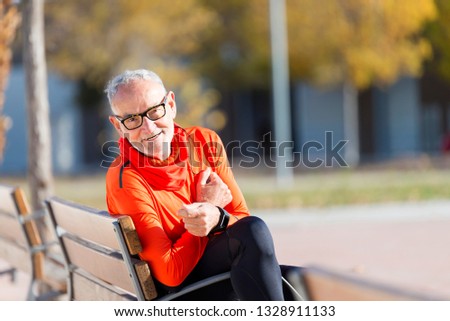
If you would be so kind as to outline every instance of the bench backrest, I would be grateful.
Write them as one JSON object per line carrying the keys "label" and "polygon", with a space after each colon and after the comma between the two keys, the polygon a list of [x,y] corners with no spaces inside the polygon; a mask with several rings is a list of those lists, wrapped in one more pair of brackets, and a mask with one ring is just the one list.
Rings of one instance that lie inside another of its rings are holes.
{"label": "bench backrest", "polygon": [[367,280],[361,277],[346,274],[320,267],[307,267],[302,269],[302,285],[304,294],[307,300],[318,301],[401,301],[432,300],[436,299],[425,295],[404,290],[396,287]]}
{"label": "bench backrest", "polygon": [[131,218],[127,216],[112,217],[106,212],[84,206],[55,197],[45,200],[56,233],[62,246],[67,268],[69,272],[69,300],[153,300],[157,295],[148,264],[136,256],[142,249],[138,236]]}
{"label": "bench backrest", "polygon": [[0,184],[0,257],[6,261],[13,267],[26,273],[31,274],[33,278],[43,278],[43,270],[44,256],[43,252],[36,252],[32,251],[33,247],[39,247],[41,244],[41,239],[35,221],[30,219],[30,207],[21,188]]}

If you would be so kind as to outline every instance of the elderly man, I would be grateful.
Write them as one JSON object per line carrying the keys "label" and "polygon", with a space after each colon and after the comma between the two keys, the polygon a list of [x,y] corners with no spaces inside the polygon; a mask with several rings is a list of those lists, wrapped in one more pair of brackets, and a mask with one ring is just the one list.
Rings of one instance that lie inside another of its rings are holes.
{"label": "elderly man", "polygon": [[113,115],[108,118],[119,134],[120,155],[109,168],[106,178],[107,204],[110,214],[126,214],[132,217],[143,246],[140,256],[149,263],[153,275],[162,291],[172,291],[197,280],[226,271],[231,271],[231,282],[224,287],[232,291],[215,290],[213,297],[209,292],[207,299],[284,300],[281,270],[276,258],[271,235],[265,223],[259,218],[250,215],[243,196],[228,165],[225,149],[218,135],[211,130],[199,127],[182,128],[174,121],[177,109],[174,91],[167,91],[159,76],[149,70],[134,70],[118,75],[108,83],[106,91]]}

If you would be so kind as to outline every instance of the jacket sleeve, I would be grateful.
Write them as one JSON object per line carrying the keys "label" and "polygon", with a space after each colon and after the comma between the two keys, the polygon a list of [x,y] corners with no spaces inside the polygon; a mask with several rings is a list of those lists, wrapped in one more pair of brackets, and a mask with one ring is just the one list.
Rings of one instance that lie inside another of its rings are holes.
{"label": "jacket sleeve", "polygon": [[111,214],[123,214],[130,215],[134,223],[144,250],[140,254],[141,258],[149,263],[153,275],[160,282],[168,286],[176,286],[180,284],[194,268],[202,255],[207,243],[207,238],[194,236],[183,229],[180,233],[181,236],[175,240],[170,239],[164,229],[163,222],[158,212],[152,204],[155,204],[155,200],[149,192],[145,189],[143,179],[137,174],[127,170],[122,177],[123,183],[123,188],[115,188],[107,185],[107,199],[108,209]]}
{"label": "jacket sleeve", "polygon": [[239,219],[240,218],[250,215],[245,199],[236,181],[227,157],[226,150],[220,137],[213,131],[207,130],[205,134],[205,138],[209,143],[204,144],[203,151],[204,155],[214,171],[215,171],[231,191],[233,199],[225,208],[225,210]]}

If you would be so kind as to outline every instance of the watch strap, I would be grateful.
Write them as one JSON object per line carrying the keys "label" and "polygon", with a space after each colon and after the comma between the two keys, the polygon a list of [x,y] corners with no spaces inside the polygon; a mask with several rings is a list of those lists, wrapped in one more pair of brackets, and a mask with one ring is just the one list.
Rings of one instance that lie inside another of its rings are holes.
{"label": "watch strap", "polygon": [[219,232],[223,232],[227,227],[230,219],[230,215],[227,211],[222,208],[218,206],[216,206],[218,209],[220,213],[220,215],[218,223],[210,232],[209,235],[212,235]]}

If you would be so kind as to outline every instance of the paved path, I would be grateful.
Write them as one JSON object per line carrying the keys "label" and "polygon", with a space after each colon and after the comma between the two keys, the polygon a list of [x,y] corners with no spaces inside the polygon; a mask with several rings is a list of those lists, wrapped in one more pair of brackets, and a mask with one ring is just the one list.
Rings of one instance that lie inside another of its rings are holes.
{"label": "paved path", "polygon": [[264,217],[272,231],[280,263],[299,265],[321,265],[352,274],[356,274],[366,278],[446,300],[450,298],[450,201],[435,201],[431,202],[338,207],[322,209],[309,209],[274,211],[258,211],[253,214]]}
{"label": "paved path", "polygon": [[[265,219],[272,231],[280,263],[299,265],[321,265],[352,274],[356,273],[362,277],[432,296],[450,300],[450,201],[434,201],[430,202],[336,207],[321,209],[259,210],[252,213]],[[0,276],[0,300],[24,300],[28,277],[19,273],[16,284],[11,284],[6,276]],[[0,260],[0,271],[5,265]]]}

